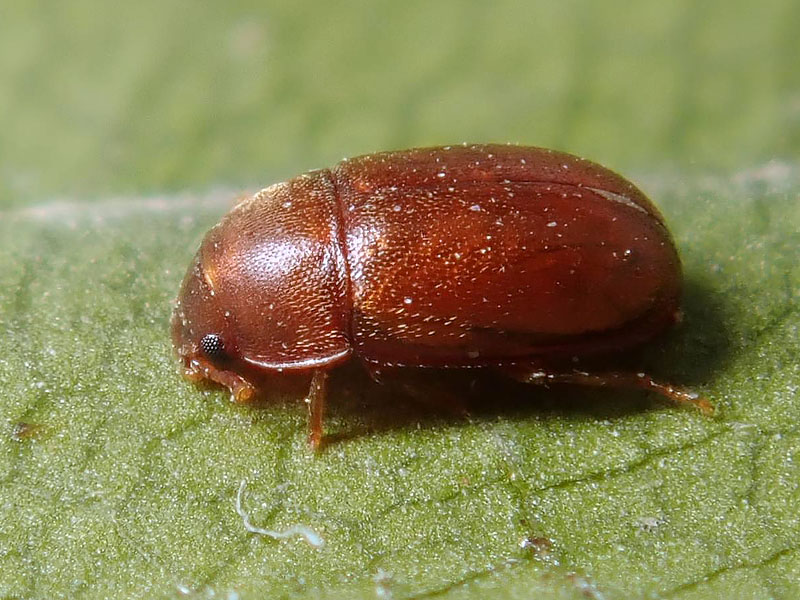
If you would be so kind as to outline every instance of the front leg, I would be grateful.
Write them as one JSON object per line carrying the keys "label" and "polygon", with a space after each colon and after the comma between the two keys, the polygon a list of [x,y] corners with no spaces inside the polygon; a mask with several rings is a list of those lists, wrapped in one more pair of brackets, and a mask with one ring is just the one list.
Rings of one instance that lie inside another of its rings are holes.
{"label": "front leg", "polygon": [[552,383],[624,389],[640,389],[654,392],[679,405],[691,405],[697,408],[705,415],[710,416],[714,415],[714,406],[706,399],[691,391],[681,387],[655,381],[648,375],[644,373],[623,373],[615,372],[591,373],[577,370],[569,371],[550,371],[545,368],[519,365],[521,366],[505,367],[500,369],[504,374],[524,383],[543,385],[547,385]]}
{"label": "front leg", "polygon": [[256,388],[246,379],[234,371],[229,371],[218,368],[210,362],[195,359],[192,360],[184,367],[183,374],[186,379],[195,382],[199,382],[205,380],[209,380],[219,384],[227,388],[230,392],[232,401],[239,404],[249,404],[256,396]]}

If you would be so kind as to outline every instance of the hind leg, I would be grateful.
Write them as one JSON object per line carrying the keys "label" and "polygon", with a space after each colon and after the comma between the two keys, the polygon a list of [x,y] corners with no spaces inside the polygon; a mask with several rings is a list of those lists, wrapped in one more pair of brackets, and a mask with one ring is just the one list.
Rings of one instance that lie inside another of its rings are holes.
{"label": "hind leg", "polygon": [[514,379],[525,383],[542,385],[557,384],[564,384],[622,389],[639,389],[654,392],[674,403],[680,405],[690,405],[700,410],[704,414],[711,417],[714,413],[714,407],[708,400],[689,390],[681,387],[655,381],[650,376],[643,373],[627,373],[611,372],[591,373],[577,370],[569,371],[552,371],[536,366],[519,365],[511,367],[503,367],[498,370]]}

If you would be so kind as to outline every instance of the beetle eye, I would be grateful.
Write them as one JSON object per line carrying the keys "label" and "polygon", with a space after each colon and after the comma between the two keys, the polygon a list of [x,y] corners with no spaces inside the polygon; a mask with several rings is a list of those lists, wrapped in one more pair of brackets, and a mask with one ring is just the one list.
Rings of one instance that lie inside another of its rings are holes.
{"label": "beetle eye", "polygon": [[216,334],[207,334],[200,340],[200,347],[206,356],[211,359],[222,359],[225,355],[225,347],[222,338]]}

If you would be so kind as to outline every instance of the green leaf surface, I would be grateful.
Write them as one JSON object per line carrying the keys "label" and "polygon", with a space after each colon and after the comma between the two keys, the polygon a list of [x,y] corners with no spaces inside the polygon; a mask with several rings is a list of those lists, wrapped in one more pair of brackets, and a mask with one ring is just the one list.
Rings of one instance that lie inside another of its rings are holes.
{"label": "green leaf surface", "polygon": [[[800,282],[800,52],[797,2],[767,2],[519,3],[506,2],[310,3],[5,3],[0,8],[0,408],[0,598],[678,598],[795,598],[800,596],[800,375],[798,338]],[[663,210],[681,251],[687,281],[683,323],[633,360],[660,378],[690,386],[712,399],[720,411],[713,420],[640,394],[555,388],[533,389],[496,379],[453,375],[376,385],[355,367],[334,377],[328,424],[333,441],[319,457],[307,450],[303,388],[287,386],[265,407],[234,406],[220,389],[194,386],[180,378],[168,336],[171,301],[198,242],[240,193],[359,152],[461,141],[513,141],[568,150],[608,164],[635,180]],[[300,537],[276,540],[247,531],[235,503],[244,480],[243,506],[254,526],[280,530],[303,524],[325,541],[316,548]],[[463,398],[471,416],[455,418],[445,407]]]}

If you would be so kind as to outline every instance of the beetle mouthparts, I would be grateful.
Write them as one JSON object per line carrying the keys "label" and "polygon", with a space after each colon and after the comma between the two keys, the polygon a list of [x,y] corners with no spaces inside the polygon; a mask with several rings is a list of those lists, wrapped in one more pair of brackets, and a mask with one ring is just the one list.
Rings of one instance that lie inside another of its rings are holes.
{"label": "beetle mouthparts", "polygon": [[205,378],[205,374],[200,366],[196,361],[184,356],[182,358],[184,363],[183,370],[183,375],[188,381],[197,382]]}

